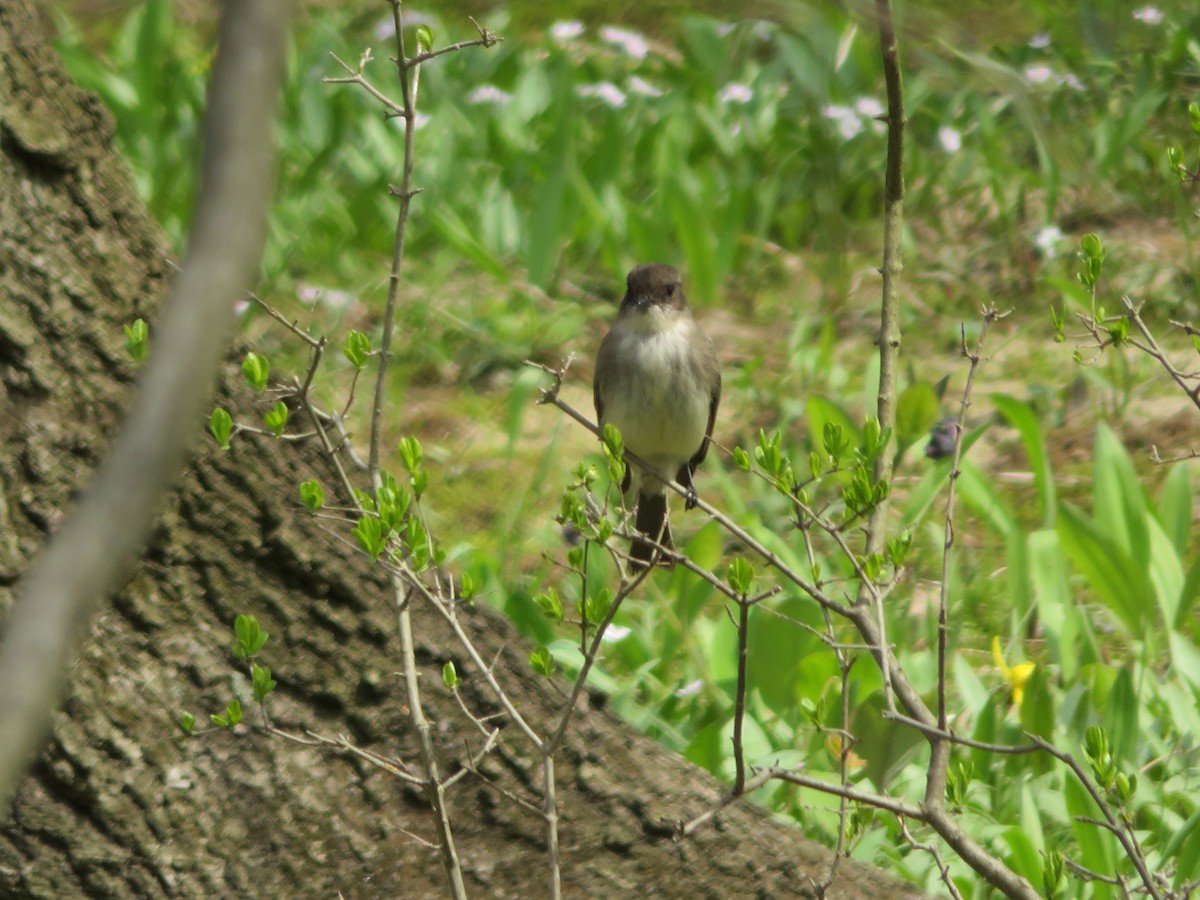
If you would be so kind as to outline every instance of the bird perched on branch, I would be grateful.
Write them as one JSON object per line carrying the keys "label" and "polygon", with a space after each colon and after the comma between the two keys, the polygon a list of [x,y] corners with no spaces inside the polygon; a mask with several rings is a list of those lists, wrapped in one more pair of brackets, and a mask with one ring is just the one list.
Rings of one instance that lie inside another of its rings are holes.
{"label": "bird perched on branch", "polygon": [[[613,424],[621,433],[625,448],[667,479],[673,479],[688,492],[687,509],[696,504],[693,474],[706,456],[721,395],[721,377],[714,345],[693,319],[676,270],[666,264],[652,263],[636,267],[627,275],[627,288],[616,322],[601,344],[595,366],[594,399],[599,425]],[[634,539],[630,553],[635,568],[648,567],[656,553],[652,542],[672,548],[665,486],[659,475],[628,465],[622,487],[627,508],[636,505],[635,527],[641,536]]]}

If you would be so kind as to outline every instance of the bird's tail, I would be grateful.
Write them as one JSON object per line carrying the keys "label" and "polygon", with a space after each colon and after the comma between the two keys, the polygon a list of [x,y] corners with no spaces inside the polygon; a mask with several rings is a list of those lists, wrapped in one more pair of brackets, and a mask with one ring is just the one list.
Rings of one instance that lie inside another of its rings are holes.
{"label": "bird's tail", "polygon": [[[639,494],[635,524],[637,531],[666,548],[672,548],[671,534],[667,520],[667,497],[664,493],[652,495]],[[635,569],[640,569],[649,566],[657,548],[652,543],[639,537],[635,537],[632,543],[630,555]]]}

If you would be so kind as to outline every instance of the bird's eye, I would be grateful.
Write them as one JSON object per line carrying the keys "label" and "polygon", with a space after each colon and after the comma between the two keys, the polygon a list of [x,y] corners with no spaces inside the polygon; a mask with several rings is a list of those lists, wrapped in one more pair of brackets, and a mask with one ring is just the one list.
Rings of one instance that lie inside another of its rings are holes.
{"label": "bird's eye", "polygon": [[666,292],[668,297],[672,297],[681,284],[678,282],[671,282],[666,287]]}

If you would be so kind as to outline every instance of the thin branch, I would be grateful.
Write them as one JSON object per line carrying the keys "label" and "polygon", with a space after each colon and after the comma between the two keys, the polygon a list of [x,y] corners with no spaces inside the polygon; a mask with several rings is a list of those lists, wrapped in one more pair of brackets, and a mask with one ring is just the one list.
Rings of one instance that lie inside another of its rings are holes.
{"label": "thin branch", "polygon": [[425,779],[412,774],[400,759],[379,754],[356,745],[345,735],[339,735],[334,739],[307,730],[304,737],[268,724],[264,725],[254,726],[256,730],[288,741],[306,746],[317,747],[353,756],[367,762],[412,785],[420,787],[425,786]]}
{"label": "thin branch", "polygon": [[577,701],[599,652],[600,644],[604,633],[613,620],[623,600],[633,592],[648,576],[652,569],[648,567],[643,569],[630,581],[621,588],[614,598],[603,620],[598,624],[589,649],[573,686],[560,721],[553,735],[542,748],[544,753],[553,754],[561,744],[576,707]]}
{"label": "thin branch", "polygon": [[906,822],[902,817],[899,821],[902,835],[913,849],[928,853],[932,858],[939,872],[940,879],[947,889],[951,897],[957,900],[962,900],[962,896],[954,882],[947,866],[944,862],[936,845],[919,843],[909,830]]}
{"label": "thin branch", "polygon": [[679,838],[687,837],[713,818],[719,812],[740,799],[761,787],[776,777],[775,771],[768,769],[759,773],[746,781],[740,793],[731,792],[727,794],[711,808],[688,822],[679,824],[676,829],[676,833]]}
{"label": "thin branch", "polygon": [[437,49],[424,52],[404,61],[403,65],[412,68],[442,55],[477,46],[487,48],[491,47],[504,40],[499,35],[479,25],[474,18],[468,17],[480,35],[479,38],[460,42]]}
{"label": "thin branch", "polygon": [[743,595],[737,600],[739,612],[737,624],[737,676],[732,741],[735,767],[734,796],[743,793],[745,786],[745,763],[742,731],[745,711],[747,672],[749,616],[751,605]]}
{"label": "thin branch", "polygon": [[[949,590],[950,573],[955,543],[954,514],[962,451],[962,440],[977,373],[982,360],[982,348],[991,325],[1005,315],[998,312],[993,304],[982,310],[983,323],[973,350],[967,349],[965,328],[961,329],[960,352],[970,363],[960,402],[959,414],[955,424],[956,433],[944,515],[944,531],[938,613],[937,664],[937,729],[942,732],[949,730],[946,698]],[[925,801],[929,804],[943,803],[949,768],[951,745],[944,739],[929,732],[924,732],[930,743],[931,753],[927,771]]]}

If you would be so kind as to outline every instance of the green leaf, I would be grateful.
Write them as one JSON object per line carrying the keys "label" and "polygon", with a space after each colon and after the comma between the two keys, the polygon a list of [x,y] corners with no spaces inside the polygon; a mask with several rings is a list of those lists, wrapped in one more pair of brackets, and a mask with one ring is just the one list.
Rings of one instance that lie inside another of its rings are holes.
{"label": "green leaf", "polygon": [[[1053,733],[1056,720],[1055,696],[1050,684],[1046,666],[1036,666],[1025,685],[1019,715],[1022,729],[1049,741],[1053,741]],[[1028,759],[1028,766],[1033,772],[1043,773],[1049,771],[1053,766],[1053,759],[1046,754],[1033,754]]]}
{"label": "green leaf", "polygon": [[270,367],[267,359],[253,352],[248,352],[242,364],[242,372],[249,385],[258,392],[264,391],[267,385]]}
{"label": "green leaf", "polygon": [[209,429],[218,443],[220,449],[225,450],[229,449],[233,426],[232,418],[228,412],[222,408],[218,407],[213,412],[210,418]]}
{"label": "green leaf", "polygon": [[896,401],[895,430],[898,451],[905,449],[926,435],[938,419],[938,399],[933,385],[927,382],[916,382],[903,390]]}
{"label": "green leaf", "polygon": [[961,498],[969,506],[989,525],[996,534],[1006,537],[1019,528],[1015,514],[1001,494],[995,488],[994,478],[983,473],[970,459],[962,459],[958,486]]}
{"label": "green leaf", "polygon": [[478,592],[479,586],[474,576],[469,572],[463,572],[460,577],[458,595],[458,599],[464,601],[469,601],[473,599]]}
{"label": "green leaf", "polygon": [[364,514],[359,519],[352,532],[359,547],[367,553],[373,561],[378,560],[386,545],[383,526],[379,518],[369,514]]}
{"label": "green leaf", "polygon": [[752,564],[742,557],[734,558],[727,570],[726,581],[735,592],[744,597],[748,594],[752,586],[755,574]]}
{"label": "green leaf", "polygon": [[1129,667],[1122,667],[1118,672],[1109,692],[1103,717],[1108,738],[1108,749],[1118,763],[1135,764],[1140,742],[1138,719],[1139,706],[1137,693]]}
{"label": "green leaf", "polygon": [[561,599],[555,589],[551,587],[546,591],[534,595],[533,599],[535,603],[545,616],[552,621],[561,622],[564,617],[564,611]]}
{"label": "green leaf", "polygon": [[180,714],[177,720],[177,724],[184,733],[190,735],[194,733],[195,725],[196,721],[195,717],[192,713],[185,711]]}
{"label": "green leaf", "polygon": [[370,339],[362,331],[352,330],[347,336],[343,349],[343,354],[356,370],[361,370],[364,366],[371,349]]}
{"label": "green leaf", "polygon": [[146,322],[139,317],[132,324],[124,326],[126,341],[125,348],[133,360],[140,363],[146,360],[148,348],[148,327]]}
{"label": "green leaf", "polygon": [[1149,612],[1154,608],[1154,597],[1144,572],[1120,545],[1069,504],[1061,503],[1057,525],[1059,538],[1064,550],[1075,566],[1087,579],[1090,587],[1133,635],[1140,637]]}
{"label": "green leaf", "polygon": [[241,705],[237,698],[229,701],[224,714],[214,714],[210,716],[211,721],[219,727],[228,728],[233,728],[242,721],[243,715]]}
{"label": "green leaf", "polygon": [[454,690],[461,683],[454,664],[452,660],[448,660],[443,666],[442,671],[442,677],[443,685],[450,690]]}
{"label": "green leaf", "polygon": [[1107,425],[1102,422],[1097,425],[1094,449],[1093,511],[1094,522],[1125,550],[1133,560],[1146,564],[1149,560],[1150,542],[1148,532],[1146,495],[1140,479],[1127,452],[1119,439]]}
{"label": "green leaf", "polygon": [[252,663],[251,672],[254,699],[261,703],[276,687],[277,683],[271,676],[271,671],[269,667],[263,667]]}
{"label": "green leaf", "polygon": [[548,678],[552,676],[555,669],[555,665],[553,657],[549,649],[545,645],[540,647],[529,655],[529,661],[533,671]]}
{"label": "green leaf", "polygon": [[1068,568],[1055,530],[1032,532],[1026,539],[1028,570],[1041,624],[1046,636],[1052,660],[1059,666],[1063,682],[1073,684],[1078,666],[1076,643],[1079,636],[1079,616],[1068,582]]}
{"label": "green leaf", "polygon": [[422,53],[428,52],[433,48],[434,34],[431,28],[426,25],[419,25],[415,31],[415,35],[418,51]]}
{"label": "green leaf", "polygon": [[273,408],[264,415],[264,423],[268,429],[278,438],[282,435],[286,427],[289,417],[289,412],[287,406],[283,401],[278,401]]}
{"label": "green leaf", "polygon": [[1171,466],[1161,488],[1156,513],[1159,523],[1180,557],[1185,556],[1189,547],[1192,522],[1193,495],[1188,466],[1182,463]]}
{"label": "green leaf", "polygon": [[409,435],[400,441],[398,447],[403,464],[411,475],[421,468],[423,461],[423,449],[418,439]]}
{"label": "green leaf", "polygon": [[853,420],[843,408],[832,401],[820,395],[815,395],[808,398],[805,410],[809,425],[809,432],[814,441],[821,440],[824,450],[837,461],[851,447],[862,444],[862,435]]}
{"label": "green leaf", "polygon": [[256,656],[261,650],[267,641],[269,635],[263,631],[254,616],[242,614],[236,617],[234,628],[236,641],[233,653],[239,659],[248,660]]}
{"label": "green leaf", "polygon": [[1053,528],[1056,511],[1055,484],[1040,422],[1032,407],[1010,396],[996,393],[990,398],[1001,415],[1018,431],[1034,477],[1034,485],[1039,498],[1044,528]]}
{"label": "green leaf", "polygon": [[324,506],[326,498],[323,488],[318,481],[310,479],[302,482],[299,488],[300,497],[305,506],[311,510],[316,511]]}

